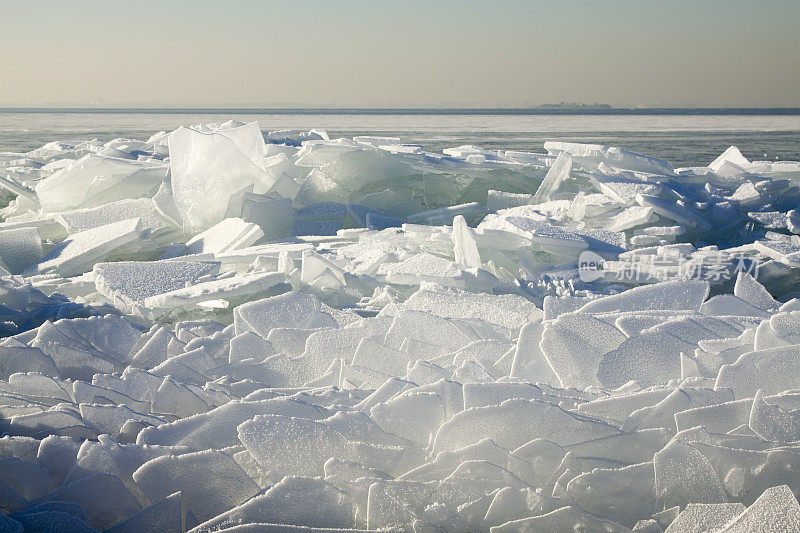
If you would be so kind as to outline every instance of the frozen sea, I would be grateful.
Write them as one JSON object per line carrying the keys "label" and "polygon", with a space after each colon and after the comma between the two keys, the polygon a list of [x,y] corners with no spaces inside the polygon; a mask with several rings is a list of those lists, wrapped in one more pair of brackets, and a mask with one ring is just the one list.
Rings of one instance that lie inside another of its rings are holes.
{"label": "frozen sea", "polygon": [[[99,139],[89,149],[119,157],[96,157],[80,145],[24,155],[0,152],[0,184],[21,195],[0,210],[0,335],[0,404],[0,531],[285,531],[406,530],[469,531],[655,531],[800,532],[800,187],[800,162],[749,162],[732,143],[754,159],[798,159],[798,114],[664,113],[384,112],[99,112],[0,112],[0,150],[27,150],[51,140]],[[332,135],[392,134],[434,149],[465,144],[535,150],[548,138],[630,146],[646,156],[567,143],[546,144],[556,157],[501,156],[466,147],[441,158],[378,150],[368,145],[265,146],[260,127],[266,130],[324,128]],[[145,138],[156,130],[233,119],[258,121],[182,130],[149,143],[100,141],[122,136]],[[722,152],[712,165],[676,175],[652,153],[682,164],[706,164]]]}
{"label": "frozen sea", "polygon": [[550,139],[615,145],[669,160],[676,166],[706,165],[730,145],[737,145],[750,160],[800,160],[800,110],[673,109],[651,110],[448,110],[256,110],[250,109],[194,110],[157,109],[105,110],[100,109],[68,110],[0,110],[0,151],[20,152],[30,150],[54,140],[69,141],[97,139],[105,141],[119,137],[145,139],[157,131],[174,129],[183,124],[196,124],[231,120],[257,121],[263,130],[294,130],[325,129],[332,137],[362,135],[388,135],[401,137],[403,142],[423,145],[431,152],[468,143],[490,149],[541,151],[543,142]]}

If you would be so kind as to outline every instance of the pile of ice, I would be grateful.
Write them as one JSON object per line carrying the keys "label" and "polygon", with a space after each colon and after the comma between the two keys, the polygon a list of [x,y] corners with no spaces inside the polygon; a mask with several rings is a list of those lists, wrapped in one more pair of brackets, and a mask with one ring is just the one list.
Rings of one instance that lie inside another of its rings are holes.
{"label": "pile of ice", "polygon": [[262,132],[256,124],[225,123],[161,132],[147,141],[52,143],[26,154],[0,153],[0,184],[8,193],[0,227],[0,465],[0,531],[307,531],[322,528],[434,531],[606,531],[610,532],[799,531],[800,525],[800,300],[795,299],[800,262],[800,162],[750,162],[734,147],[704,168],[674,169],[668,162],[608,146],[546,142],[547,154],[484,150],[466,145],[435,154],[393,138],[329,139],[324,132]]}

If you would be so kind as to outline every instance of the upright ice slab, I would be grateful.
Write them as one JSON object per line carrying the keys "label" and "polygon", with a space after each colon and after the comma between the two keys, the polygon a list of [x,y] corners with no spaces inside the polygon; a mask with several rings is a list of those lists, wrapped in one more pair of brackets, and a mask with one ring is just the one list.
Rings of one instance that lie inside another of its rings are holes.
{"label": "upright ice slab", "polygon": [[276,180],[264,169],[264,160],[266,153],[263,137],[257,123],[208,132],[182,127],[170,134],[169,141],[171,179],[173,197],[185,227],[189,231],[198,231],[209,227],[223,219],[229,204],[234,195],[256,185],[265,190],[270,189]]}

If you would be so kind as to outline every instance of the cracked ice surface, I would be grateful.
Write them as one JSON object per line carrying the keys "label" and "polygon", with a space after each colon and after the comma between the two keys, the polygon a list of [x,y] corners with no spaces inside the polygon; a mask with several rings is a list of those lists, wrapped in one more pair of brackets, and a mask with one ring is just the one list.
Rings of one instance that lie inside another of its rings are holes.
{"label": "cracked ice surface", "polygon": [[148,139],[49,145],[28,153],[0,153],[0,324],[0,531],[314,531],[337,529],[432,531],[800,531],[800,303],[797,283],[800,264],[800,162],[750,162],[733,146],[706,167],[675,169],[669,162],[615,147],[548,141],[545,154],[461,146],[434,153],[391,136],[329,139],[324,130],[263,132],[258,125],[227,122],[161,132]]}

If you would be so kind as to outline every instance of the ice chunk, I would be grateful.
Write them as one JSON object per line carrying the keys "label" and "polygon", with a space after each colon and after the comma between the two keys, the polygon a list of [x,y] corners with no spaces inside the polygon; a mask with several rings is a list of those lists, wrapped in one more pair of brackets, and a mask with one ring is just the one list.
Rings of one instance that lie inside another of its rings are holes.
{"label": "ice chunk", "polygon": [[246,222],[239,218],[226,218],[208,229],[190,239],[186,244],[186,251],[191,254],[210,253],[219,253],[251,246],[265,234],[256,224]]}
{"label": "ice chunk", "polygon": [[93,266],[94,279],[97,290],[115,304],[128,308],[135,304],[143,305],[146,298],[183,288],[196,282],[198,278],[219,272],[219,263],[208,261],[159,261],[157,262],[124,262],[98,263]]}
{"label": "ice chunk", "polygon": [[639,312],[645,310],[690,310],[699,311],[700,306],[708,296],[709,286],[708,282],[699,280],[676,281],[664,282],[648,286],[636,287],[620,294],[601,298],[589,302],[579,309],[580,313]]}
{"label": "ice chunk", "polygon": [[137,218],[125,220],[74,234],[58,245],[40,261],[23,272],[24,275],[34,275],[47,272],[54,272],[64,276],[74,275],[91,270],[94,263],[105,258],[114,250],[124,245],[137,241],[140,237],[141,225],[141,220]]}
{"label": "ice chunk", "polygon": [[509,375],[513,378],[523,379],[555,386],[561,386],[560,380],[542,351],[540,345],[545,326],[540,323],[529,323],[524,326],[520,332]]}
{"label": "ice chunk", "polygon": [[[240,444],[236,434],[236,427],[258,415],[273,414],[319,419],[328,416],[325,409],[288,398],[276,398],[256,401],[232,401],[210,411],[192,416],[182,413],[183,418],[174,422],[144,429],[137,437],[137,442],[141,444],[152,444],[188,446],[194,449],[219,449]],[[170,380],[165,379],[165,384]]]}
{"label": "ice chunk", "polygon": [[533,197],[534,203],[539,203],[551,200],[553,194],[565,180],[569,178],[571,173],[573,164],[572,157],[568,152],[564,151],[558,153],[556,160],[549,169],[544,179]]}
{"label": "ice chunk", "polygon": [[[91,527],[80,517],[64,511],[67,506],[61,506],[57,507],[52,504],[44,503],[36,506],[22,513],[14,515],[16,520],[25,531],[68,531],[76,533],[92,533],[97,531]],[[77,504],[75,507],[80,508]],[[48,506],[52,505],[52,509]]]}
{"label": "ice chunk", "polygon": [[181,217],[174,202],[171,185],[171,178],[168,174],[156,193],[152,198],[153,205],[160,215],[172,225],[176,227],[181,227]]}
{"label": "ice chunk", "polygon": [[481,258],[473,231],[468,226],[463,216],[458,214],[453,221],[453,231],[451,237],[453,238],[455,262],[459,265],[469,268],[480,268],[482,264]]}
{"label": "ice chunk", "polygon": [[[38,204],[38,199],[34,190],[31,189],[24,184],[18,181],[9,175],[4,176],[6,177],[0,177],[0,187],[9,191],[19,196],[21,196],[29,200],[35,204]],[[67,162],[71,164],[71,161]]]}
{"label": "ice chunk", "polygon": [[698,317],[683,317],[669,320],[640,332],[627,339],[616,349],[604,355],[597,374],[606,386],[620,386],[627,380],[634,379],[643,384],[652,384],[671,379],[680,375],[680,353],[691,353],[695,348],[698,341],[726,336],[734,336],[740,331],[730,327],[727,323],[713,319],[702,319]]}
{"label": "ice chunk", "polygon": [[656,491],[659,504],[666,508],[676,505],[684,506],[690,503],[726,503],[726,494],[723,486],[709,460],[697,449],[674,438],[669,444],[654,456],[654,460]]}
{"label": "ice chunk", "polygon": [[764,255],[793,267],[800,267],[800,246],[793,242],[788,240],[769,240],[768,239],[755,241],[752,245],[755,250]]}
{"label": "ice chunk", "polygon": [[[321,479],[295,476],[287,476],[264,493],[196,527],[193,531],[200,533],[218,531],[230,524],[252,524],[255,529],[280,531],[339,531],[331,528],[351,528],[354,522],[351,499],[348,495]],[[290,524],[298,527],[269,526],[264,524]]]}
{"label": "ice chunk", "polygon": [[483,517],[483,523],[484,527],[490,527],[496,525],[500,525],[506,522],[523,518],[533,515],[538,511],[541,505],[540,499],[536,493],[528,488],[520,490],[509,487],[505,487],[497,491]]}
{"label": "ice chunk", "polygon": [[728,522],[741,514],[745,510],[745,506],[740,503],[721,503],[717,504],[688,504],[682,513],[675,518],[664,533],[701,533],[709,531],[721,531]]}
{"label": "ice chunk", "polygon": [[[152,402],[152,411],[155,413],[172,415],[183,419],[188,416],[188,421],[184,424],[179,424],[178,420],[174,424],[182,429],[188,426],[191,434],[186,438],[190,442],[202,442],[208,437],[204,433],[206,420],[190,417],[208,411],[209,405],[194,392],[185,385],[170,378],[164,378],[154,395]],[[175,428],[167,423],[159,426],[167,436],[167,440],[171,437],[176,438],[169,432]],[[137,436],[137,442],[148,442],[144,436],[149,428],[145,428]],[[198,434],[192,434],[190,430],[196,430]],[[182,438],[186,435],[179,434],[177,438]],[[207,425],[214,427],[212,423]]]}
{"label": "ice chunk", "polygon": [[67,335],[57,326],[47,322],[38,329],[36,336],[32,343],[33,347],[38,348],[53,360],[60,374],[65,377],[75,377],[90,380],[94,373],[105,373],[112,372],[115,368],[115,363],[105,358],[92,346],[78,335]]}
{"label": "ice chunk", "polygon": [[144,306],[150,309],[163,310],[178,307],[188,308],[194,305],[200,305],[224,296],[225,300],[218,300],[219,304],[212,307],[217,308],[227,308],[229,300],[240,301],[245,297],[268,293],[269,289],[281,285],[287,279],[283,273],[271,272],[254,272],[205,282],[148,297],[144,301]]}
{"label": "ice chunk", "polygon": [[376,317],[370,319],[366,319],[345,328],[321,330],[311,334],[307,338],[303,355],[308,362],[322,360],[327,367],[331,358],[340,357],[344,359],[352,358],[362,340],[382,341],[392,322],[392,317]]}
{"label": "ice chunk", "polygon": [[741,154],[740,150],[735,146],[731,146],[727,149],[711,163],[707,167],[714,172],[718,172],[727,162],[739,166],[751,164],[749,160]]}
{"label": "ice chunk", "polygon": [[684,205],[656,196],[639,194],[636,199],[639,204],[645,207],[651,207],[655,213],[664,217],[692,227],[696,227],[701,231],[707,231],[711,229],[711,224],[701,215],[694,210]]}
{"label": "ice chunk", "polygon": [[370,212],[366,214],[365,221],[365,227],[375,230],[381,230],[394,227],[400,227],[403,222],[402,218],[392,215],[383,214],[376,212]]}
{"label": "ice chunk", "polygon": [[434,392],[417,392],[412,390],[401,394],[384,403],[376,405],[371,409],[370,414],[375,423],[387,432],[395,434],[414,442],[421,448],[427,447],[433,435],[446,419],[445,406],[443,398]]}
{"label": "ice chunk", "polygon": [[246,193],[243,198],[242,203],[241,218],[247,222],[258,224],[264,234],[263,241],[271,241],[288,238],[291,234],[292,220],[292,203],[290,198],[274,198],[270,195],[258,195],[250,193]]}
{"label": "ice chunk", "polygon": [[456,147],[443,149],[442,152],[446,155],[456,158],[466,159],[471,155],[480,155],[485,157],[493,157],[493,153],[473,145],[464,145]]}
{"label": "ice chunk", "polygon": [[119,477],[106,474],[97,474],[79,480],[55,490],[48,495],[46,499],[76,503],[86,510],[86,522],[91,526],[100,530],[105,530],[141,510],[141,506],[134,496],[129,492]]}
{"label": "ice chunk", "polygon": [[479,226],[489,229],[500,229],[516,234],[544,247],[552,247],[556,250],[564,249],[566,253],[577,252],[588,248],[586,241],[578,235],[568,230],[526,217],[516,216],[506,216],[487,219]]}
{"label": "ice chunk", "polygon": [[447,224],[451,224],[455,216],[461,215],[471,220],[479,219],[480,215],[486,214],[486,209],[476,202],[443,207],[427,211],[412,214],[406,218],[409,223],[434,225]]}
{"label": "ice chunk", "polygon": [[206,521],[245,501],[259,490],[258,486],[239,466],[228,454],[214,449],[200,452],[171,456],[158,457],[145,463],[133,473],[133,479],[151,501],[156,502],[165,498],[179,490],[184,504],[200,521]]}
{"label": "ice chunk", "polygon": [[404,304],[405,308],[427,312],[443,318],[458,318],[463,319],[474,318],[512,330],[518,329],[529,321],[536,322],[540,321],[542,313],[534,303],[520,296],[514,295],[490,295],[469,293],[455,288],[446,288],[433,285],[422,285],[420,289],[408,298]]}
{"label": "ice chunk", "polygon": [[601,384],[597,379],[597,372],[603,355],[617,348],[627,337],[615,327],[583,313],[569,313],[560,315],[557,319],[545,326],[541,342],[541,349],[550,366],[555,372],[563,386],[584,387]]}
{"label": "ice chunk", "polygon": [[787,229],[788,221],[788,214],[778,211],[770,211],[768,212],[749,212],[748,217],[762,225],[768,229]]}
{"label": "ice chunk", "polygon": [[492,375],[503,375],[508,372],[508,368],[512,362],[512,351],[515,347],[509,342],[504,340],[494,339],[483,339],[474,342],[460,349],[453,353],[453,366],[457,367],[461,367],[466,364],[478,364],[486,371]]}
{"label": "ice chunk", "polygon": [[608,533],[628,533],[629,529],[614,522],[602,519],[571,506],[566,506],[551,512],[537,516],[512,521],[491,528],[492,533],[536,533],[542,531],[594,531]]}
{"label": "ice chunk", "polygon": [[414,362],[403,352],[391,348],[383,344],[364,338],[359,343],[352,358],[352,364],[365,367],[371,370],[383,373],[388,376],[405,374],[408,364]]}
{"label": "ice chunk", "polygon": [[753,351],[741,355],[735,363],[723,365],[720,369],[716,381],[715,388],[731,388],[738,398],[755,395],[758,390],[763,388],[766,394],[776,394],[783,391],[796,388],[800,378],[800,374],[796,364],[796,359],[800,351],[800,346],[789,346]]}
{"label": "ice chunk", "polygon": [[470,290],[479,291],[490,289],[498,283],[497,278],[487,271],[479,268],[472,268],[464,269],[460,268],[453,262],[428,253],[419,253],[402,262],[385,265],[384,271],[388,282],[403,285],[418,285],[424,281],[432,282],[442,285]]}
{"label": "ice chunk", "polygon": [[[507,449],[513,449],[538,436],[544,437],[558,444],[570,444],[612,434],[617,431],[611,426],[595,420],[576,416],[546,402],[519,400],[508,400],[500,405],[470,409],[457,414],[439,428],[435,438],[433,448],[435,452],[460,448],[478,441],[482,437],[490,437],[499,445]],[[516,420],[514,425],[507,424],[506,420]]]}
{"label": "ice chunk", "polygon": [[743,206],[749,206],[760,203],[762,199],[760,193],[752,182],[747,181],[741,184],[732,195],[726,197],[726,199]]}
{"label": "ice chunk", "polygon": [[656,498],[653,467],[652,463],[643,463],[617,469],[596,469],[579,475],[570,480],[566,488],[567,494],[575,504],[597,516],[603,516],[625,526],[632,526],[640,520],[649,518],[656,509],[655,502]]}
{"label": "ice chunk", "polygon": [[734,289],[734,295],[740,298],[751,305],[759,309],[766,311],[775,311],[779,305],[764,287],[754,279],[752,275],[743,271],[738,273]]}
{"label": "ice chunk", "polygon": [[564,152],[568,152],[583,166],[595,167],[601,163],[605,163],[615,168],[658,174],[675,175],[671,164],[666,161],[636,153],[625,149],[594,144],[586,144],[556,141],[548,141],[544,143],[544,147],[550,154]]}
{"label": "ice chunk", "polygon": [[55,217],[66,229],[69,234],[77,233],[124,220],[138,218],[142,219],[142,230],[147,232],[151,235],[156,235],[174,227],[157,209],[153,201],[149,198],[140,198],[120,200],[89,209],[61,213]]}
{"label": "ice chunk", "polygon": [[[36,373],[51,376],[58,376],[58,370],[53,360],[39,349],[25,346],[19,347],[0,346],[0,379],[9,380],[12,374],[21,373]],[[27,393],[31,391],[22,389],[20,392]]]}
{"label": "ice chunk", "polygon": [[728,533],[743,533],[751,531],[762,531],[766,533],[793,531],[800,529],[800,506],[790,488],[784,485],[767,488],[750,507],[740,515],[729,522],[721,531]]}
{"label": "ice chunk", "polygon": [[30,266],[40,261],[43,256],[42,244],[39,232],[36,228],[32,227],[26,228],[10,229],[4,230],[0,229],[0,260],[12,274],[18,274]]}
{"label": "ice chunk", "polygon": [[324,471],[323,467],[328,458],[345,455],[345,439],[337,432],[325,424],[310,420],[273,415],[262,415],[239,426],[239,438],[262,467],[273,476],[281,477],[289,473],[304,475],[321,475]]}
{"label": "ice chunk", "polygon": [[533,203],[533,195],[522,193],[512,193],[495,190],[489,190],[488,193],[487,208],[491,211],[496,211],[503,209],[525,205]]}
{"label": "ice chunk", "polygon": [[132,419],[145,425],[157,425],[165,421],[133,410],[124,405],[119,405],[115,406],[107,405],[90,404],[80,403],[79,410],[82,418],[85,423],[96,430],[100,434],[105,433],[119,441],[123,426]]}
{"label": "ice chunk", "polygon": [[795,234],[800,233],[800,209],[796,208],[786,213],[786,226],[789,231]]}
{"label": "ice chunk", "polygon": [[768,404],[764,398],[764,390],[759,390],[755,396],[749,418],[749,427],[758,435],[766,440],[784,442],[794,442],[800,440],[800,410],[796,409],[788,412],[775,405]]}
{"label": "ice chunk", "polygon": [[264,168],[266,152],[263,136],[256,122],[241,126],[208,132],[182,127],[169,135],[170,168],[173,198],[185,226],[192,231],[208,228],[224,219],[231,197],[249,186],[257,185],[268,190],[276,181]]}
{"label": "ice chunk", "polygon": [[626,208],[609,219],[610,223],[607,227],[610,231],[622,231],[654,221],[657,217],[654,216],[653,208],[648,206],[639,206],[637,205]]}
{"label": "ice chunk", "polygon": [[314,296],[293,292],[251,302],[241,305],[234,310],[234,318],[235,330],[237,335],[247,331],[251,331],[266,339],[273,327],[281,327],[288,323],[300,328],[333,327],[339,326],[332,315],[325,310],[325,306]]}
{"label": "ice chunk", "polygon": [[79,159],[75,164],[59,170],[37,183],[36,192],[42,211],[52,213],[82,207],[94,207],[118,200],[136,197],[154,192],[166,175],[166,166],[159,161],[134,161],[93,154],[89,154]]}
{"label": "ice chunk", "polygon": [[24,528],[22,524],[18,521],[8,517],[4,514],[0,514],[0,530],[10,533],[23,533]]}
{"label": "ice chunk", "polygon": [[14,491],[27,500],[32,501],[42,496],[48,491],[49,479],[48,473],[39,466],[31,464],[15,457],[5,457],[0,459],[0,482],[4,483],[13,489]]}
{"label": "ice chunk", "polygon": [[744,300],[736,296],[728,294],[722,294],[713,297],[702,304],[700,308],[700,313],[707,316],[734,316],[769,317],[769,313],[761,309],[755,307]]}
{"label": "ice chunk", "polygon": [[149,506],[108,530],[109,533],[136,533],[154,530],[172,533],[181,533],[186,530],[186,514],[183,508],[181,492],[177,492]]}
{"label": "ice chunk", "polygon": [[168,357],[177,355],[183,351],[184,343],[179,340],[173,333],[161,326],[156,326],[140,340],[141,347],[129,356],[129,360],[133,365],[139,368],[151,368],[156,366],[164,361]]}
{"label": "ice chunk", "polygon": [[463,385],[464,409],[469,409],[473,407],[483,407],[493,405],[498,405],[509,399],[521,399],[528,400],[541,399],[542,393],[540,389],[534,385],[527,383],[507,383],[498,382],[494,383],[475,383]]}
{"label": "ice chunk", "polygon": [[472,338],[463,333],[451,320],[437,317],[430,313],[404,309],[394,317],[390,328],[385,335],[384,343],[393,348],[403,351],[405,346],[405,351],[410,352],[414,348],[409,341],[416,341],[420,352],[431,348],[439,355],[457,350],[472,342]]}
{"label": "ice chunk", "polygon": [[590,180],[593,185],[609,199],[618,204],[626,205],[630,205],[636,202],[637,196],[643,194],[647,195],[658,196],[662,191],[662,187],[655,183],[646,182],[627,175],[618,175],[614,174],[608,175],[595,173],[590,175]]}

